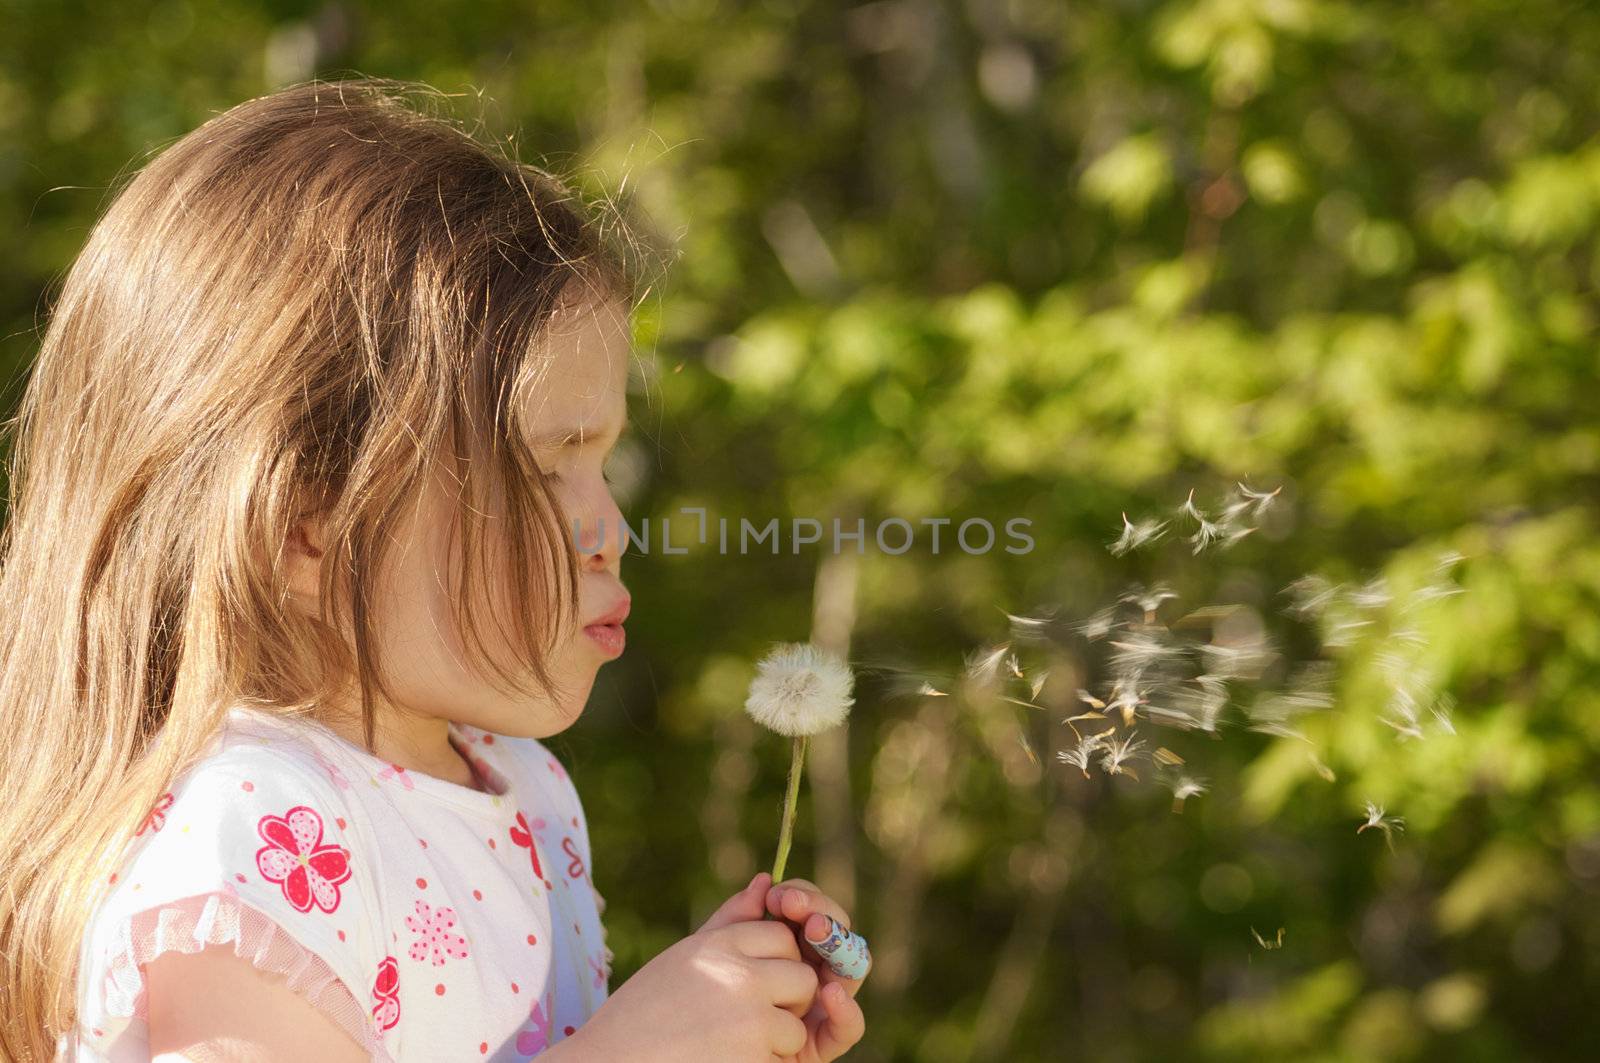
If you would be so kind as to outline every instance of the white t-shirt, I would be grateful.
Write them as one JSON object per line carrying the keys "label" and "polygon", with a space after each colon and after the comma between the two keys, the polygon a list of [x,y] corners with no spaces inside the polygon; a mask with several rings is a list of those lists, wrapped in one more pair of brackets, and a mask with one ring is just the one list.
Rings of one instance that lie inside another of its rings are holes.
{"label": "white t-shirt", "polygon": [[451,724],[451,737],[489,792],[482,792],[389,765],[316,723],[238,706],[208,753],[151,810],[90,924],[81,953],[76,1037],[63,1039],[63,1055],[81,1061],[149,1060],[142,966],[159,954],[227,943],[254,966],[286,976],[290,986],[328,1014],[379,1061],[527,1060],[576,1030],[606,998],[612,957],[600,918],[605,903],[589,878],[590,848],[582,804],[566,770],[541,742]]}

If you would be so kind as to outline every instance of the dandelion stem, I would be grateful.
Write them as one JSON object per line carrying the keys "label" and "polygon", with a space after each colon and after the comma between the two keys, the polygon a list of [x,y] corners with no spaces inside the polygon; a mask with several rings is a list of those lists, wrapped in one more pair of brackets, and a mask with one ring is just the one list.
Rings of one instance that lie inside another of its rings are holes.
{"label": "dandelion stem", "polygon": [[802,735],[792,738],[792,755],[777,851],[772,876],[773,883],[781,881],[789,853],[796,810],[799,787],[809,736]]}

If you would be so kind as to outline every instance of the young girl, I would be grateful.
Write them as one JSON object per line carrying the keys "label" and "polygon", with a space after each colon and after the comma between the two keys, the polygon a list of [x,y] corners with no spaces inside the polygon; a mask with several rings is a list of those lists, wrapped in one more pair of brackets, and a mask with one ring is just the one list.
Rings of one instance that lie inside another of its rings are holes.
{"label": "young girl", "polygon": [[[575,722],[600,665],[622,653],[629,597],[620,579],[620,518],[600,470],[624,426],[633,273],[558,181],[407,105],[404,85],[366,79],[302,84],[232,108],[169,147],[120,191],[65,279],[16,419],[0,604],[0,1059],[501,1060],[834,1060],[863,1035],[856,980],[841,980],[798,942],[850,917],[808,882],[761,876],[613,993],[583,808],[571,778],[541,741]],[[608,529],[579,551],[564,528]]]}

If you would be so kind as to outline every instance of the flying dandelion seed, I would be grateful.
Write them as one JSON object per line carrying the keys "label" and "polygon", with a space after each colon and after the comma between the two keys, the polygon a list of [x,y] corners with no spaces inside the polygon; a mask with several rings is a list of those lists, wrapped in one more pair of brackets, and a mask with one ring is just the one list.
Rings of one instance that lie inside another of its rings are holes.
{"label": "flying dandelion seed", "polygon": [[917,692],[920,696],[944,697],[949,696],[947,692],[938,689],[928,682],[924,681]]}
{"label": "flying dandelion seed", "polygon": [[1147,590],[1140,584],[1135,584],[1119,598],[1120,602],[1132,604],[1143,612],[1145,624],[1154,624],[1155,616],[1163,602],[1178,598],[1178,594],[1164,583],[1158,583]]}
{"label": "flying dandelion seed", "polygon": [[1383,832],[1392,851],[1393,845],[1393,833],[1404,831],[1404,818],[1386,815],[1385,807],[1369,800],[1365,806],[1366,820],[1356,829],[1358,834],[1368,829],[1377,829]]}
{"label": "flying dandelion seed", "polygon": [[1292,582],[1282,592],[1291,596],[1291,603],[1286,611],[1302,619],[1313,619],[1321,616],[1336,600],[1340,588],[1322,577],[1314,575],[1306,575]]}
{"label": "flying dandelion seed", "polygon": [[1137,523],[1131,522],[1125,511],[1122,515],[1123,528],[1119,537],[1108,545],[1109,551],[1115,556],[1120,556],[1157,540],[1162,536],[1169,522],[1152,519],[1143,520]]}
{"label": "flying dandelion seed", "polygon": [[1002,611],[1010,624],[1012,636],[1020,639],[1035,640],[1044,638],[1046,630],[1054,621],[1053,610],[1051,615],[1037,616],[1022,616]]}
{"label": "flying dandelion seed", "polygon": [[1080,634],[1089,641],[1096,641],[1107,636],[1118,624],[1118,610],[1113,606],[1102,609],[1075,627],[1074,631]]}
{"label": "flying dandelion seed", "polygon": [[1222,539],[1227,531],[1223,526],[1203,519],[1195,533],[1186,540],[1193,545],[1192,553],[1197,555],[1210,545]]}
{"label": "flying dandelion seed", "polygon": [[1011,675],[1015,678],[1025,680],[1025,676],[1023,672],[1016,654],[1014,652],[1007,655],[1005,663]]}
{"label": "flying dandelion seed", "polygon": [[1392,602],[1392,595],[1389,590],[1387,580],[1381,575],[1374,578],[1360,588],[1349,593],[1349,603],[1358,609],[1373,610],[1384,608]]}
{"label": "flying dandelion seed", "polygon": [[1453,735],[1457,733],[1453,722],[1454,698],[1448,694],[1443,694],[1430,707],[1430,711],[1439,727],[1446,734]]}
{"label": "flying dandelion seed", "polygon": [[1042,689],[1047,681],[1049,673],[1047,668],[1036,673],[1034,677],[1029,684],[1030,700],[1037,700]]}
{"label": "flying dandelion seed", "polygon": [[1036,766],[1039,764],[1038,756],[1024,734],[1019,731],[1018,736],[1019,743],[1031,763]]}
{"label": "flying dandelion seed", "polygon": [[1119,680],[1115,685],[1111,694],[1111,698],[1106,704],[1106,712],[1108,716],[1114,711],[1122,714],[1124,726],[1132,726],[1139,707],[1146,704],[1146,699],[1141,695],[1136,687]]}
{"label": "flying dandelion seed", "polygon": [[1185,503],[1180,509],[1180,514],[1197,523],[1196,531],[1186,539],[1193,545],[1192,553],[1198,555],[1207,547],[1228,537],[1232,529],[1226,522],[1213,522],[1206,513],[1198,508],[1194,501],[1194,491],[1192,488]]}
{"label": "flying dandelion seed", "polygon": [[1075,725],[1077,721],[1088,720],[1103,720],[1107,718],[1103,710],[1106,708],[1105,703],[1081,688],[1077,693],[1078,699],[1090,705],[1090,711],[1064,718],[1062,722],[1069,726],[1081,739],[1081,733],[1077,729]]}
{"label": "flying dandelion seed", "polygon": [[1286,928],[1281,927],[1277,929],[1275,941],[1269,941],[1263,938],[1252,925],[1251,933],[1258,945],[1265,950],[1274,950],[1282,947]]}
{"label": "flying dandelion seed", "polygon": [[1403,610],[1408,611],[1436,601],[1464,593],[1464,588],[1439,584],[1427,584],[1410,593]]}
{"label": "flying dandelion seed", "polygon": [[1271,507],[1282,490],[1282,485],[1269,492],[1262,492],[1254,491],[1241,482],[1236,484],[1238,490],[1253,507],[1252,516],[1258,519]]}
{"label": "flying dandelion seed", "polygon": [[1394,729],[1402,740],[1423,738],[1424,734],[1420,726],[1420,714],[1414,695],[1404,685],[1392,689],[1389,704],[1389,715],[1379,716],[1379,721]]}
{"label": "flying dandelion seed", "polygon": [[1175,813],[1182,813],[1187,799],[1206,793],[1208,788],[1205,780],[1185,775],[1179,775],[1172,783],[1173,799],[1172,808]]}
{"label": "flying dandelion seed", "polygon": [[1425,646],[1427,642],[1426,636],[1416,628],[1410,626],[1394,630],[1390,634],[1390,638],[1396,641],[1401,642],[1416,648]]}
{"label": "flying dandelion seed", "polygon": [[1331,783],[1336,781],[1336,776],[1332,769],[1318,757],[1314,751],[1309,751],[1308,757],[1314,769],[1323,780]]}
{"label": "flying dandelion seed", "polygon": [[1108,740],[1106,745],[1101,751],[1100,766],[1107,775],[1125,774],[1137,781],[1139,776],[1126,764],[1131,760],[1136,758],[1143,745],[1143,740],[1136,737],[1130,736],[1120,740],[1113,738]]}
{"label": "flying dandelion seed", "polygon": [[975,658],[969,665],[966,671],[969,678],[980,683],[991,683],[996,677],[1000,666],[1010,649],[1008,642],[993,648]]}
{"label": "flying dandelion seed", "polygon": [[1153,752],[1152,757],[1155,762],[1164,766],[1179,766],[1185,764],[1185,759],[1173,751],[1163,746],[1158,748]]}
{"label": "flying dandelion seed", "polygon": [[1113,669],[1130,679],[1135,679],[1152,669],[1175,660],[1183,655],[1183,648],[1164,642],[1149,632],[1134,632],[1120,640],[1111,640],[1110,645],[1118,651],[1112,655],[1110,663]]}
{"label": "flying dandelion seed", "polygon": [[1237,643],[1222,643],[1210,642],[1198,645],[1197,650],[1205,659],[1205,672],[1227,679],[1258,679],[1278,656],[1265,637],[1257,636]]}
{"label": "flying dandelion seed", "polygon": [[1373,626],[1374,622],[1370,620],[1344,620],[1333,625],[1323,639],[1324,645],[1333,648],[1338,648],[1350,646],[1354,644],[1360,629]]}
{"label": "flying dandelion seed", "polygon": [[1112,732],[1106,731],[1082,737],[1071,750],[1058,751],[1057,757],[1061,762],[1079,768],[1085,779],[1090,778],[1089,769],[1093,758],[1101,745]]}

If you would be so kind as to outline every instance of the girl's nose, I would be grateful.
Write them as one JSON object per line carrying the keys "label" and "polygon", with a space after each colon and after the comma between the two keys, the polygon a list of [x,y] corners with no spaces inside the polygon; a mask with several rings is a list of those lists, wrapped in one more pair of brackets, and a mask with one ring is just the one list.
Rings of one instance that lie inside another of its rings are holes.
{"label": "girl's nose", "polygon": [[602,490],[577,523],[577,543],[583,567],[590,571],[618,570],[621,557],[628,545],[623,516],[608,490]]}

